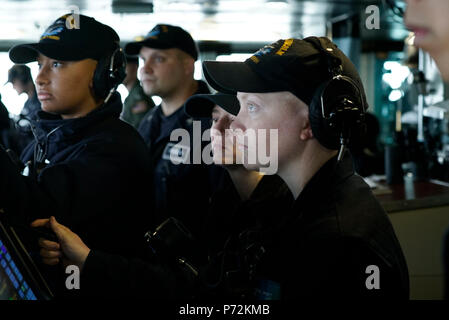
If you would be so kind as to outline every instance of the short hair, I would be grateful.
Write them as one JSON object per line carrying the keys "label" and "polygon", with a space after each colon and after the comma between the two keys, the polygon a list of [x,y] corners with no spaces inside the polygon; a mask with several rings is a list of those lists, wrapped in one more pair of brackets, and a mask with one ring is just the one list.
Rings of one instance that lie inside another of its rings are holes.
{"label": "short hair", "polygon": [[26,84],[33,80],[32,79],[30,68],[28,67],[29,66],[16,64],[16,65],[9,69],[8,74],[8,82],[12,83],[16,80],[20,80],[23,84]]}

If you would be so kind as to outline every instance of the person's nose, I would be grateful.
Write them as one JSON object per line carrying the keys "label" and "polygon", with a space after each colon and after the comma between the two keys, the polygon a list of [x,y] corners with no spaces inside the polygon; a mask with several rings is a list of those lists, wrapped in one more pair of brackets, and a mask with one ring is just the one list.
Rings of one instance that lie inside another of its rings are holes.
{"label": "person's nose", "polygon": [[230,119],[223,117],[224,118],[220,118],[216,123],[214,127],[215,127],[216,131],[217,130],[224,136],[226,132],[227,128],[228,130],[230,129],[230,125],[231,123]]}
{"label": "person's nose", "polygon": [[39,71],[38,73],[35,81],[37,86],[40,87],[47,85],[49,82],[50,84],[50,79],[48,75],[48,69],[46,66],[42,66]]}
{"label": "person's nose", "polygon": [[246,129],[242,121],[241,122],[242,116],[240,111],[239,114],[233,118],[232,122],[230,123],[230,127],[232,130],[236,130],[238,129],[243,131],[243,133]]}
{"label": "person's nose", "polygon": [[152,65],[151,59],[148,59],[144,64],[140,70],[141,74],[141,77],[144,74],[152,74],[154,71]]}
{"label": "person's nose", "polygon": [[221,140],[224,135],[223,123],[222,119],[218,119],[220,120],[215,121],[211,127],[211,142],[213,142],[217,139],[219,139]]}

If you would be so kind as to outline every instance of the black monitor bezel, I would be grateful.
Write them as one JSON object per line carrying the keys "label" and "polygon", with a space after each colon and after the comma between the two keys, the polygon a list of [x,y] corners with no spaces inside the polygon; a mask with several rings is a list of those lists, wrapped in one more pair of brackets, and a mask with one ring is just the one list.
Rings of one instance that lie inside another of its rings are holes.
{"label": "black monitor bezel", "polygon": [[24,246],[14,229],[5,222],[0,220],[0,238],[8,249],[8,251],[17,267],[26,281],[38,300],[49,300],[53,299],[53,294],[51,290]]}

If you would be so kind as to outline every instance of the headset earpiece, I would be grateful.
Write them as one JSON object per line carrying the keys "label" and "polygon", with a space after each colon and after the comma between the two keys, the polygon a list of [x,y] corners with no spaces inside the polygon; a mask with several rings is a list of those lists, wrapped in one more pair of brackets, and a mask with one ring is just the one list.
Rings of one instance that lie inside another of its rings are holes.
{"label": "headset earpiece", "polygon": [[[307,38],[308,42],[314,45],[326,58],[329,67],[330,79],[319,86],[316,90],[309,106],[309,119],[314,137],[325,147],[332,150],[340,150],[339,155],[339,160],[343,155],[344,151],[351,141],[359,139],[359,135],[363,132],[365,105],[362,90],[355,82],[354,80],[342,74],[342,63],[339,58],[332,55],[333,48],[324,49],[318,38]],[[355,135],[355,139],[351,138]]]}
{"label": "headset earpiece", "polygon": [[121,48],[117,48],[114,52],[111,59],[109,67],[109,78],[111,79],[111,83],[113,86],[117,86],[122,83],[126,76],[126,57]]}
{"label": "headset earpiece", "polygon": [[97,67],[94,74],[93,81],[93,88],[95,96],[99,99],[104,99],[110,95],[124,79],[126,76],[126,58],[121,48],[118,47],[109,55],[99,60]]}

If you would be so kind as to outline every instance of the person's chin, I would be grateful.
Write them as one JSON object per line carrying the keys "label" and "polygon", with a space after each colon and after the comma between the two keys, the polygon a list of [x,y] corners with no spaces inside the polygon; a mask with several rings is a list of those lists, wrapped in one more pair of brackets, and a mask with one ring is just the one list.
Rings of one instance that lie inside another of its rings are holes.
{"label": "person's chin", "polygon": [[255,164],[243,163],[243,165],[247,170],[252,171],[256,171],[260,170],[260,165],[256,164],[258,163]]}
{"label": "person's chin", "polygon": [[214,156],[213,159],[214,164],[219,165],[224,165],[222,166],[230,165],[234,164],[233,160],[231,158],[223,156]]}
{"label": "person's chin", "polygon": [[434,44],[435,43],[428,38],[426,37],[421,37],[419,38],[415,38],[414,43],[415,46],[429,52],[431,52],[435,51]]}
{"label": "person's chin", "polygon": [[155,82],[151,81],[144,81],[146,82],[142,82],[142,87],[145,94],[150,95],[156,95],[155,92],[155,87],[153,83]]}
{"label": "person's chin", "polygon": [[52,103],[48,101],[42,101],[41,104],[41,109],[46,112],[50,113],[54,113],[54,114],[58,113],[57,107]]}
{"label": "person's chin", "polygon": [[217,165],[221,165],[224,164],[224,158],[219,157],[214,155],[213,158],[213,163]]}
{"label": "person's chin", "polygon": [[415,36],[413,44],[417,47],[421,48],[426,51],[427,51],[432,54],[435,53],[437,54],[440,51],[445,49],[446,48],[441,48],[440,44],[445,42],[446,41],[441,41],[440,37],[435,34],[431,29],[425,29],[425,31],[417,32],[416,31]]}

